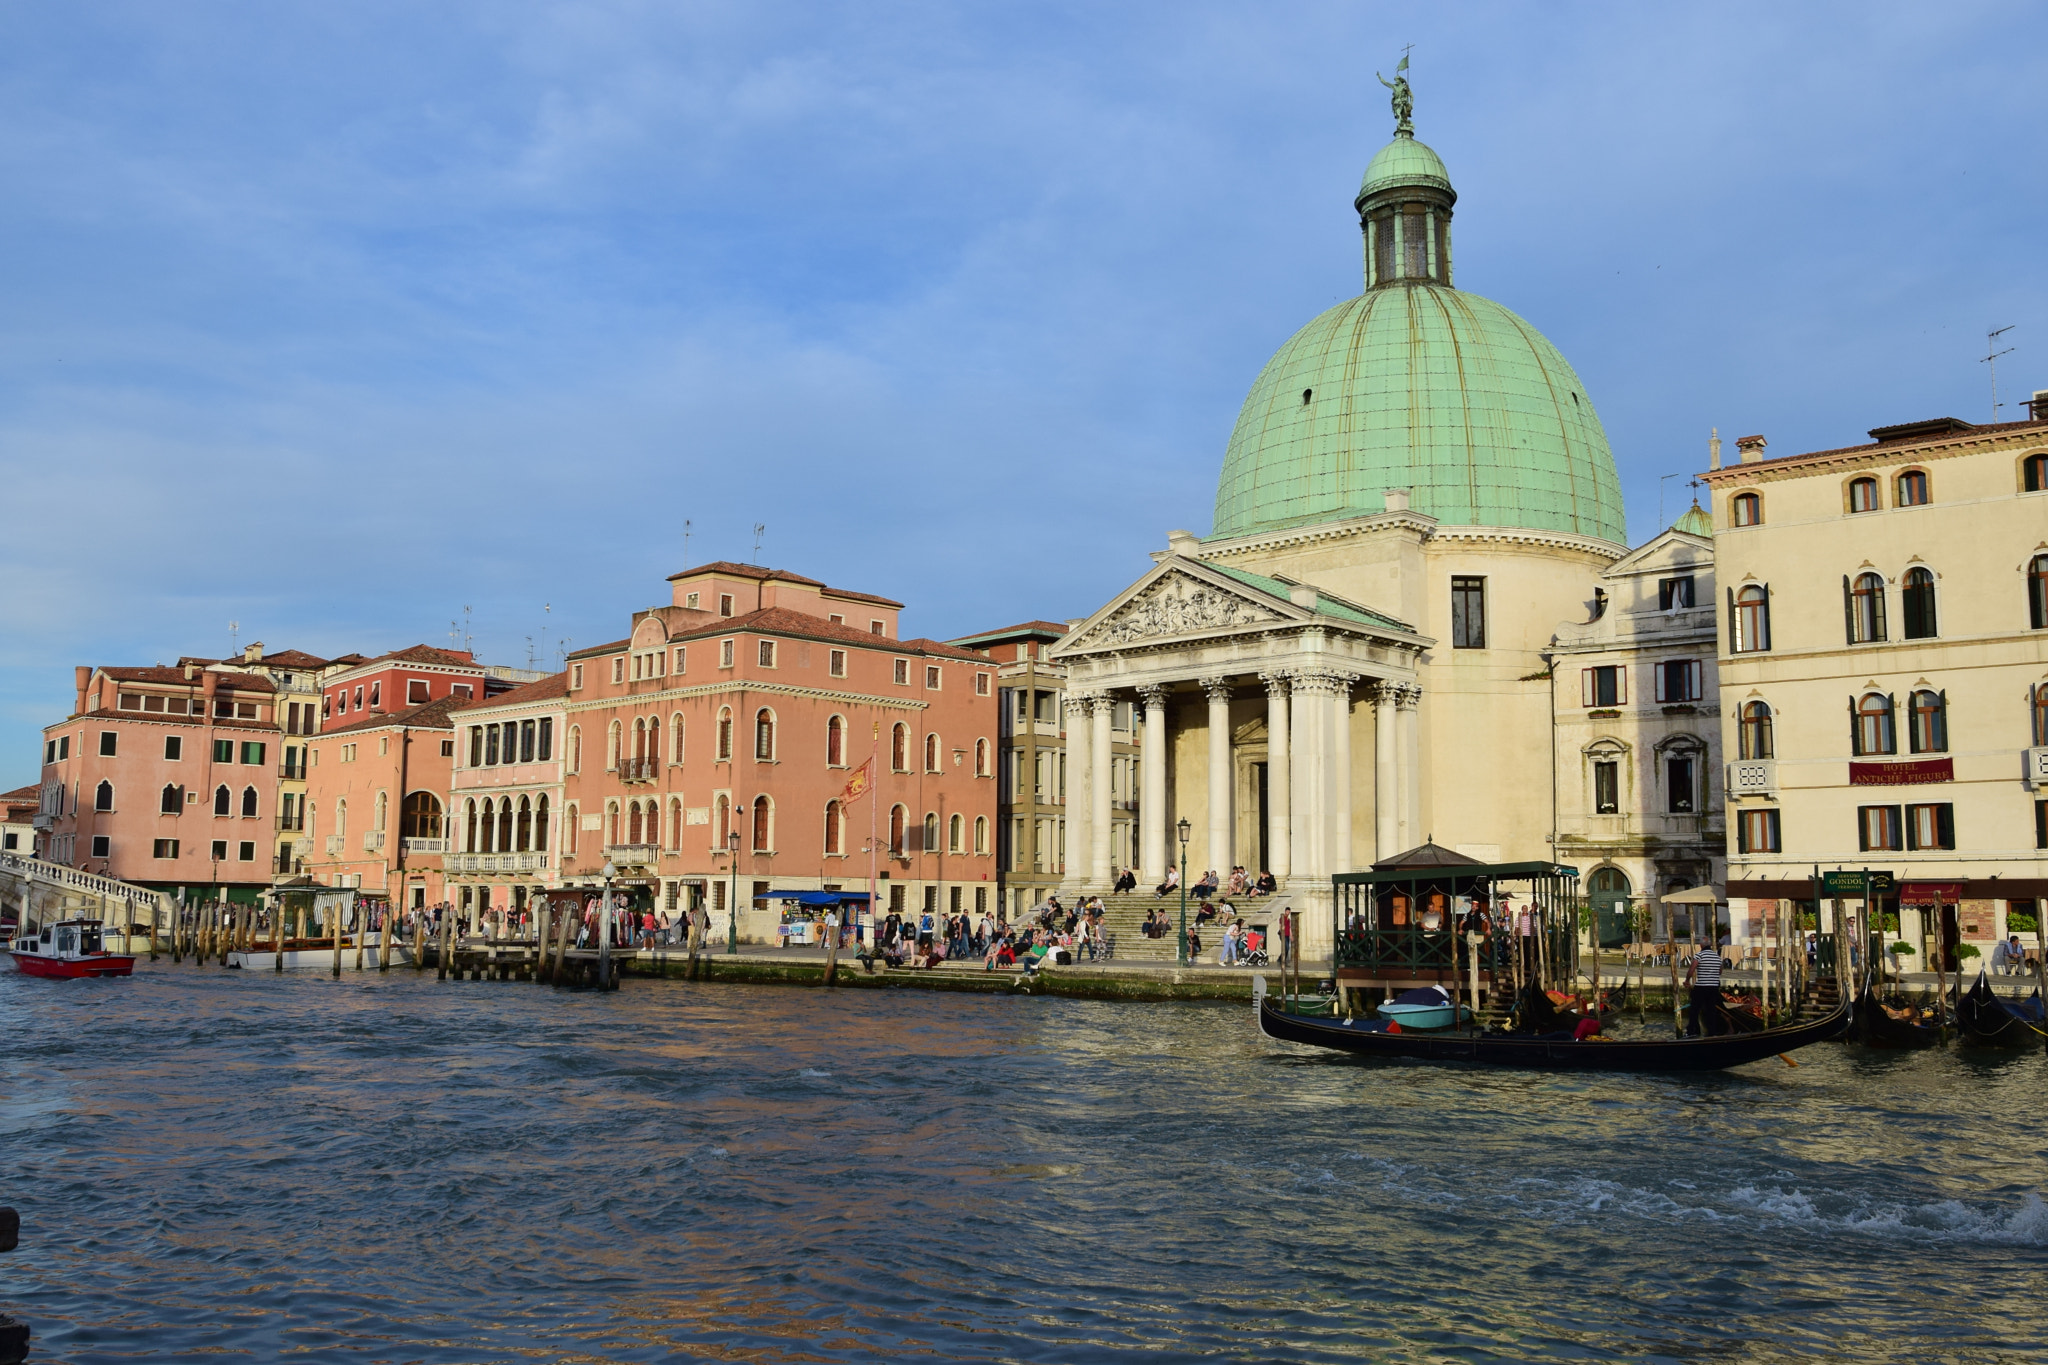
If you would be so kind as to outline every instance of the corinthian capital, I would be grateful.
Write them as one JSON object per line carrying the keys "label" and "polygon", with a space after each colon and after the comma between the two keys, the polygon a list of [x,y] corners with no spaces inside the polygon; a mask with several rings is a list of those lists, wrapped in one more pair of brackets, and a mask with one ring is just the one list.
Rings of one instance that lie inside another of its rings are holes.
{"label": "corinthian capital", "polygon": [[1210,701],[1230,701],[1232,693],[1232,683],[1229,677],[1220,675],[1200,678],[1199,682]]}
{"label": "corinthian capital", "polygon": [[1257,676],[1265,686],[1269,695],[1276,698],[1286,696],[1292,683],[1292,673],[1286,670],[1274,670],[1259,673]]}

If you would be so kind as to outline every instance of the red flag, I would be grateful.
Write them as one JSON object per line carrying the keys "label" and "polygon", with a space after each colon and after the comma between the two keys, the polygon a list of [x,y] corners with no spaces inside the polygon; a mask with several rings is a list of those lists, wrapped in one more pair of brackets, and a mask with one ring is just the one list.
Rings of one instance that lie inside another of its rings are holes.
{"label": "red flag", "polygon": [[841,799],[843,803],[850,804],[867,794],[871,786],[870,769],[873,761],[871,758],[852,774],[842,793]]}

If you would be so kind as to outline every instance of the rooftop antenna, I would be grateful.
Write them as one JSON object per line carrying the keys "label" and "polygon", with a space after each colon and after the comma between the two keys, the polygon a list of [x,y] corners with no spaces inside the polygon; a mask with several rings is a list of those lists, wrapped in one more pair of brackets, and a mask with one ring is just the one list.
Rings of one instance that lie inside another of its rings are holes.
{"label": "rooftop antenna", "polygon": [[692,534],[692,523],[691,519],[686,518],[683,524],[683,535],[684,565],[685,569],[691,567],[689,546]]}
{"label": "rooftop antenna", "polygon": [[1665,483],[1672,477],[1687,477],[1687,472],[1682,472],[1667,474],[1660,477],[1659,486],[1659,510],[1658,525],[1661,529],[1668,529],[1669,525],[1664,516],[1665,508]]}
{"label": "rooftop antenna", "polygon": [[238,639],[239,624],[238,620],[230,620],[229,625],[231,636],[231,658],[238,657],[240,653]]}
{"label": "rooftop antenna", "polygon": [[764,523],[755,523],[753,527],[754,539],[754,552],[752,562],[757,568],[761,562],[761,544],[766,529]]}
{"label": "rooftop antenna", "polygon": [[1995,360],[2001,356],[2012,353],[2016,348],[2009,346],[2002,350],[1996,349],[1996,342],[1999,337],[2014,329],[2015,324],[1987,332],[1987,355],[1980,359],[1980,363],[1987,363],[1990,372],[1992,403],[1991,421],[1996,424],[1998,411],[2001,405],[1997,397]]}
{"label": "rooftop antenna", "polygon": [[462,648],[464,652],[473,653],[473,637],[471,629],[472,606],[466,603],[462,608],[462,621],[461,628]]}
{"label": "rooftop antenna", "polygon": [[527,634],[526,638],[527,650],[527,668],[530,672],[535,669],[537,658],[535,646],[535,637]]}

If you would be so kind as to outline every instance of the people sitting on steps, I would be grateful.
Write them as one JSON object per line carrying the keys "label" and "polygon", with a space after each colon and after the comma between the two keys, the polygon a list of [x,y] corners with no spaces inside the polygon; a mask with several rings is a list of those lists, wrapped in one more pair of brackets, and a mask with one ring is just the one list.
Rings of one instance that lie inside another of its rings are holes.
{"label": "people sitting on steps", "polygon": [[1113,885],[1113,894],[1119,894],[1134,891],[1137,884],[1137,878],[1135,868],[1124,868],[1119,873]]}
{"label": "people sitting on steps", "polygon": [[1178,890],[1180,882],[1179,871],[1177,866],[1169,864],[1165,879],[1155,890],[1155,895],[1162,897],[1169,895]]}

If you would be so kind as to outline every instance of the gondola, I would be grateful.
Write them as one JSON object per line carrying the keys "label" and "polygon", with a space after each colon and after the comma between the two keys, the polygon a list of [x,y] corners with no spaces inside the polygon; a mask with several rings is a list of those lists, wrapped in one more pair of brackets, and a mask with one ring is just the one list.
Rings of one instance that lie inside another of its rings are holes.
{"label": "gondola", "polygon": [[2041,1046],[2048,1041],[2048,1029],[2044,1029],[2042,1000],[2038,989],[2024,1002],[2011,1002],[2001,999],[1989,986],[1982,971],[1970,989],[1957,1000],[1956,1014],[1963,1040],[1970,1044],[1984,1046]]}
{"label": "gondola", "polygon": [[1371,1057],[1555,1071],[1648,1072],[1692,1072],[1717,1070],[1770,1058],[1841,1035],[1849,1020],[1846,1004],[1810,1022],[1748,1033],[1699,1038],[1573,1041],[1567,1038],[1505,1034],[1395,1033],[1335,1020],[1308,1018],[1287,1012],[1276,998],[1265,995],[1258,1003],[1259,1028],[1267,1037]]}
{"label": "gondola", "polygon": [[1854,1003],[1849,1036],[1856,1042],[1869,1047],[1885,1049],[1912,1049],[1936,1046],[1942,1042],[1942,1031],[1933,1024],[1922,1024],[1896,1019],[1888,1014],[1874,995],[1866,991]]}

